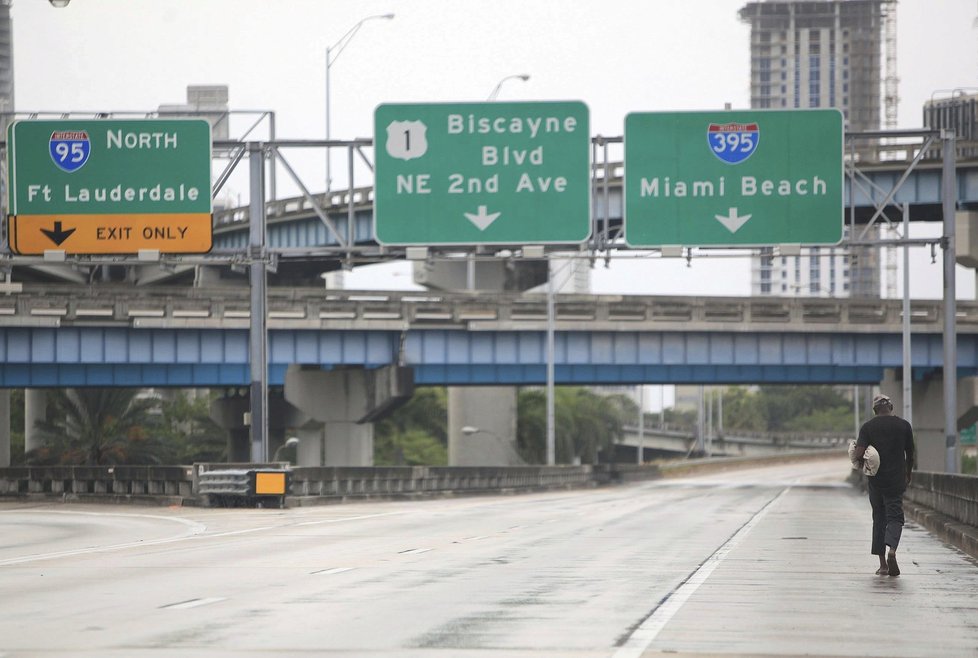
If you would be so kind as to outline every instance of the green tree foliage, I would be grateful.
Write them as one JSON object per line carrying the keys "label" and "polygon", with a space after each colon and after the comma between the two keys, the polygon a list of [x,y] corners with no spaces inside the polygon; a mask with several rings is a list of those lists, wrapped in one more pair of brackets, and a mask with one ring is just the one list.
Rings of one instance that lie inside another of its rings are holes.
{"label": "green tree foliage", "polygon": [[[726,432],[846,432],[852,430],[853,422],[851,403],[835,386],[799,386],[771,385],[752,390],[745,387],[729,387],[723,389],[723,427]],[[690,429],[695,429],[696,415],[694,411],[690,417]],[[714,414],[719,409],[715,403]]]}
{"label": "green tree foliage", "polygon": [[521,390],[518,395],[517,410],[518,417],[517,424],[517,451],[527,464],[546,464],[546,390],[536,388]]}
{"label": "green tree foliage", "polygon": [[[584,463],[596,463],[600,451],[609,449],[622,437],[624,425],[633,423],[638,411],[634,402],[625,395],[602,396],[584,387],[558,387],[555,394],[555,418],[557,463],[569,463],[578,459]],[[375,425],[375,464],[380,465],[439,465],[447,463],[447,392],[443,387],[424,387],[417,390],[412,400]],[[546,395],[544,389],[522,389],[518,397],[517,450],[526,463],[546,463]]]}
{"label": "green tree foliage", "polygon": [[10,392],[10,411],[11,465],[20,465],[24,464],[25,433],[24,406],[25,393],[24,389],[12,389]]}
{"label": "green tree foliage", "polygon": [[853,412],[850,403],[846,403],[822,409],[817,409],[806,415],[791,420],[786,423],[784,429],[789,432],[853,432]]}
{"label": "green tree foliage", "polygon": [[[852,421],[851,403],[844,398],[836,388],[829,386],[762,386],[758,392],[766,421],[766,430],[774,432],[785,431],[847,431],[852,428]],[[819,421],[828,425],[820,425]]]}
{"label": "green tree foliage", "polygon": [[163,398],[161,405],[161,414],[154,428],[172,459],[169,463],[190,464],[197,462],[222,462],[227,460],[227,432],[211,419],[209,412],[212,395],[193,396],[183,391],[178,391]]}
{"label": "green tree foliage", "polygon": [[400,465],[447,465],[447,393],[445,387],[419,387],[415,392],[411,400],[374,425],[374,463],[379,466]]}
{"label": "green tree foliage", "polygon": [[[555,456],[557,463],[597,463],[600,451],[608,451],[622,438],[624,425],[634,423],[638,410],[637,405],[625,395],[601,395],[583,387],[561,387],[555,388],[554,402]],[[521,455],[530,463],[546,463],[546,393],[538,389],[522,390],[518,399],[518,448]]]}
{"label": "green tree foliage", "polygon": [[48,419],[38,423],[37,429],[44,446],[26,455],[27,463],[104,465],[109,464],[146,464],[165,463],[165,450],[159,439],[147,430],[152,423],[150,412],[155,405],[155,400],[138,398],[135,389],[103,388],[49,390],[48,399]]}
{"label": "green tree foliage", "polygon": [[723,424],[725,430],[760,431],[767,430],[767,420],[763,403],[759,396],[742,387],[732,387],[723,390]]}
{"label": "green tree foliage", "polygon": [[447,465],[447,445],[439,442],[422,429],[411,429],[396,436],[394,440],[387,444],[387,448],[383,452],[383,464],[375,458],[376,465]]}
{"label": "green tree foliage", "polygon": [[188,464],[199,461],[226,461],[227,434],[209,418],[210,397],[204,396],[193,397],[181,391],[161,399],[140,396],[140,390],[116,388],[86,388],[47,391],[47,420],[39,423],[36,430],[44,446],[25,456],[28,464]]}
{"label": "green tree foliage", "polygon": [[[790,386],[776,385],[753,389],[737,386],[722,388],[723,428],[726,433],[747,432],[846,432],[853,430],[852,403],[834,386]],[[698,417],[696,410],[665,409],[665,425],[671,429],[690,432],[695,431]],[[715,415],[714,428],[718,426],[719,407],[717,395],[714,399],[713,411]],[[657,425],[658,418],[647,418],[646,425],[651,428]]]}

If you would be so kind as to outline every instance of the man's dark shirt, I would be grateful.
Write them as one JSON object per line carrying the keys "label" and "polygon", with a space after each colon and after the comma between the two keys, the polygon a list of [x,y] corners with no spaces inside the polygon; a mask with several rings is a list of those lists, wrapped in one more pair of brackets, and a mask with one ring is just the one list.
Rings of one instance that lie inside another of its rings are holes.
{"label": "man's dark shirt", "polygon": [[915,450],[912,427],[906,420],[892,415],[874,416],[860,427],[856,445],[864,447],[871,445],[877,450],[880,456],[880,466],[876,475],[869,478],[875,488],[897,491],[903,491],[906,486],[907,463],[914,464]]}

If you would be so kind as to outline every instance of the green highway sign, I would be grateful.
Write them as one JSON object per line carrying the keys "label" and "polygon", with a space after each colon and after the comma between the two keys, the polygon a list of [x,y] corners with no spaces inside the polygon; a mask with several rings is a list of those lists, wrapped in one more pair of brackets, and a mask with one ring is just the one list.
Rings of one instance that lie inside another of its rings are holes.
{"label": "green highway sign", "polygon": [[201,119],[139,119],[133,120],[29,120],[13,122],[8,128],[8,234],[11,251],[21,254],[42,254],[49,249],[74,254],[136,253],[143,248],[168,253],[203,253],[212,249],[211,136],[209,123]]}
{"label": "green highway sign", "polygon": [[375,234],[379,242],[390,245],[445,245],[581,243],[590,237],[590,143],[588,106],[580,102],[542,102],[508,103],[487,102],[444,104],[384,104],[375,110],[375,179],[374,198]]}
{"label": "green highway sign", "polygon": [[978,425],[974,424],[959,431],[960,443],[962,446],[969,445],[976,445],[976,437],[978,437],[978,432],[975,431]]}
{"label": "green highway sign", "polygon": [[780,244],[836,244],[843,238],[843,116],[837,109],[632,113],[626,117],[624,138],[625,160],[624,206],[625,241],[631,247],[690,246],[768,246]]}

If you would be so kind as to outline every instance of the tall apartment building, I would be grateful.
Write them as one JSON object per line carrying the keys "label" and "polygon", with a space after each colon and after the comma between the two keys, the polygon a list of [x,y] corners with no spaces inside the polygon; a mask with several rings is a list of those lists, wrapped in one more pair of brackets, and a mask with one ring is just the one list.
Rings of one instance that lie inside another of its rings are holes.
{"label": "tall apartment building", "polygon": [[9,117],[4,114],[14,112],[14,79],[13,56],[13,40],[11,16],[11,0],[0,0],[0,127],[5,132]]}
{"label": "tall apartment building", "polygon": [[[766,0],[749,3],[738,12],[741,20],[751,26],[751,107],[759,109],[838,108],[843,112],[847,131],[879,130],[884,116],[888,125],[895,120],[896,97],[893,55],[895,51],[895,0]],[[763,250],[752,261],[752,295],[773,295],[848,297],[880,297],[880,262],[877,248],[845,249],[826,247],[805,249],[799,255],[775,256],[771,249]]]}

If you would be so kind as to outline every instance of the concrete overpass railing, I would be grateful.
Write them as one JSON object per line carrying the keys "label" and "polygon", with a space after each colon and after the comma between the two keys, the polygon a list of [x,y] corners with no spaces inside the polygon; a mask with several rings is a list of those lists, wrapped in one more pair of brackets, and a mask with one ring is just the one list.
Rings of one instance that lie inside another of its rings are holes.
{"label": "concrete overpass railing", "polygon": [[170,504],[193,495],[192,479],[192,466],[140,466],[120,465],[116,466],[33,466],[0,468],[0,497],[58,496],[80,500],[96,499],[101,500],[156,502],[160,504]]}
{"label": "concrete overpass railing", "polygon": [[[301,467],[291,469],[289,505],[305,505],[372,497],[409,497],[507,491],[525,491],[600,485],[612,480],[610,465],[582,466],[463,467],[410,466],[398,467]],[[208,502],[200,489],[199,473],[222,468],[268,467],[270,464],[196,464],[192,466],[33,466],[0,468],[0,499],[60,497],[64,500],[199,505]]]}
{"label": "concrete overpass railing", "polygon": [[949,543],[978,559],[978,476],[923,472],[915,472],[904,498],[910,502],[908,512],[913,519]]}
{"label": "concrete overpass railing", "polygon": [[[841,329],[855,333],[900,333],[902,326],[902,301],[853,299],[690,297],[599,295],[557,295],[554,315],[558,330],[583,329],[593,331],[675,330],[688,332],[700,329],[770,332],[793,331],[836,333]],[[271,329],[332,329],[399,330],[409,328],[467,328],[471,330],[540,331],[547,327],[547,302],[544,294],[329,291],[319,288],[270,288],[268,295],[268,324]],[[0,299],[0,326],[129,326],[135,328],[171,327],[241,329],[249,327],[249,290],[245,287],[195,288],[165,288],[116,285],[85,286],[25,284],[22,293]],[[911,320],[914,333],[942,333],[943,327],[942,302],[935,300],[913,300],[911,307]],[[957,302],[958,333],[978,333],[978,303]]]}
{"label": "concrete overpass railing", "polygon": [[608,470],[605,466],[574,466],[462,467],[407,466],[403,467],[309,467],[293,469],[291,504],[301,505],[368,497],[415,497],[444,494],[459,494],[484,492],[544,490],[598,485],[609,482]]}

